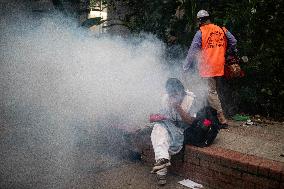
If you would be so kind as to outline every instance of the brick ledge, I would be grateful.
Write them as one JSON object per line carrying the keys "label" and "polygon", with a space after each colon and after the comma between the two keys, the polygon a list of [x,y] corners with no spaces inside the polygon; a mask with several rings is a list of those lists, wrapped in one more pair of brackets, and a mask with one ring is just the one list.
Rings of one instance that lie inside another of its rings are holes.
{"label": "brick ledge", "polygon": [[[184,153],[184,159],[179,158],[180,154],[172,158],[172,165],[170,171],[181,176],[189,178],[195,181],[199,182],[212,188],[221,189],[235,188],[252,189],[257,189],[261,188],[264,189],[269,188],[280,189],[284,189],[284,163],[241,153],[231,150],[225,149],[218,147],[210,147],[200,148],[190,145],[186,145]],[[144,146],[142,153],[142,159],[149,163],[153,163],[154,159],[154,155],[151,146]]]}

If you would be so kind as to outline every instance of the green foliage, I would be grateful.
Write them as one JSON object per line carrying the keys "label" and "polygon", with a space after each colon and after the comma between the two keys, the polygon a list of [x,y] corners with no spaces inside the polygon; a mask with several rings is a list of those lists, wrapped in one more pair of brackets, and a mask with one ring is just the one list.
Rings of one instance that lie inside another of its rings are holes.
{"label": "green foliage", "polygon": [[211,20],[218,25],[224,25],[238,40],[239,55],[247,55],[250,62],[243,66],[247,76],[238,80],[229,81],[232,93],[238,100],[238,105],[241,111],[252,113],[258,113],[270,116],[279,117],[283,117],[284,108],[282,102],[284,102],[283,65],[282,51],[284,53],[283,19],[284,9],[282,0],[272,0],[270,1],[258,0],[177,0],[107,0],[109,5],[114,1],[122,1],[130,10],[126,15],[124,21],[132,32],[139,32],[143,31],[155,34],[169,45],[176,44],[180,45],[186,53],[197,29],[196,22],[196,15],[199,9],[203,9],[208,10],[211,16]]}
{"label": "green foliage", "polygon": [[[63,9],[62,2],[68,1],[76,6],[81,2],[88,2],[90,7],[99,7],[102,9],[106,7],[110,11],[116,11],[115,2],[121,3],[128,8],[122,21],[133,33],[138,33],[142,31],[152,33],[168,44],[170,51],[177,51],[175,49],[179,49],[178,53],[185,54],[197,29],[196,20],[196,14],[201,9],[208,10],[211,16],[211,20],[218,25],[224,25],[238,40],[239,55],[245,55],[249,57],[249,63],[243,65],[246,75],[243,79],[228,81],[234,98],[233,102],[238,105],[240,111],[251,113],[256,113],[283,118],[284,110],[283,104],[284,100],[284,83],[283,68],[284,37],[283,32],[284,4],[284,0],[272,0],[268,1],[260,0],[53,0],[54,5],[59,9]],[[172,45],[181,47],[179,48],[171,48]]]}
{"label": "green foliage", "polygon": [[[256,1],[245,2],[247,7],[245,10],[240,9],[231,16],[236,19],[232,26],[232,30],[239,40],[238,46],[241,53],[250,56],[250,61],[244,68],[247,74],[245,78],[235,83],[233,87],[236,92],[237,90],[240,97],[242,109],[252,112],[256,112],[275,117],[283,118],[283,103],[284,97],[283,93],[284,89],[283,79],[283,59],[281,54],[284,50],[282,45],[284,41],[283,34],[283,23],[281,23],[281,18],[283,18],[283,1],[268,1],[270,2]],[[238,4],[245,4],[241,2]]]}

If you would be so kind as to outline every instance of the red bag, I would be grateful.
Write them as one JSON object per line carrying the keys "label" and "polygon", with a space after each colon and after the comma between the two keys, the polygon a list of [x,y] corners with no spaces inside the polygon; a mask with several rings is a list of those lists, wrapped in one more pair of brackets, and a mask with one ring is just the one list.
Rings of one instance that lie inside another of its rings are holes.
{"label": "red bag", "polygon": [[150,117],[150,119],[149,119],[151,123],[154,122],[161,121],[167,119],[166,117],[160,114],[151,114]]}
{"label": "red bag", "polygon": [[243,75],[245,75],[243,70],[241,69],[240,64],[240,59],[236,56],[229,56],[226,58],[226,62],[224,68],[224,77],[227,79],[240,78],[245,76]]}
{"label": "red bag", "polygon": [[[241,69],[240,64],[240,58],[238,56],[234,55],[230,55],[226,57],[226,60],[224,68],[224,76],[226,79],[230,79],[244,77],[244,71]],[[223,28],[224,27],[220,27],[223,31],[226,39],[227,41],[226,33]]]}

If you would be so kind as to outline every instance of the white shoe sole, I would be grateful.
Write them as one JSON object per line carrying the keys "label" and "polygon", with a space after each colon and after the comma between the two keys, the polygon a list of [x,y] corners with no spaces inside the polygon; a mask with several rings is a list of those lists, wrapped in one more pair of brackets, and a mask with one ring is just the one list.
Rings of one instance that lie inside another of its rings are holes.
{"label": "white shoe sole", "polygon": [[154,166],[151,172],[152,173],[156,173],[158,171],[171,165],[171,164],[169,161],[168,163],[158,166]]}

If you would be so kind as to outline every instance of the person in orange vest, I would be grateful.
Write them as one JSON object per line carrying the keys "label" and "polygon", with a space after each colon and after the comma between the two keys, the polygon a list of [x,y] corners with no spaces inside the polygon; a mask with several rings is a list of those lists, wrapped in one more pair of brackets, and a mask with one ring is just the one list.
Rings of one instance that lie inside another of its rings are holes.
{"label": "person in orange vest", "polygon": [[217,84],[219,80],[224,74],[225,57],[226,51],[229,53],[236,53],[237,51],[236,47],[237,41],[233,35],[224,27],[220,27],[214,24],[210,21],[209,13],[205,10],[201,10],[197,13],[197,17],[199,28],[194,37],[187,55],[187,60],[183,66],[183,70],[187,71],[195,67],[196,62],[198,68],[200,77],[207,83],[208,87],[208,102],[211,107],[217,110],[219,120],[222,125],[222,128],[227,128],[228,126],[221,104],[217,90]]}

